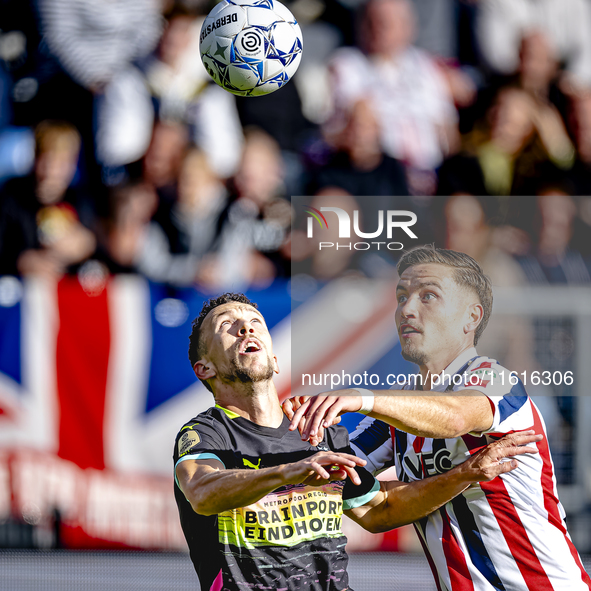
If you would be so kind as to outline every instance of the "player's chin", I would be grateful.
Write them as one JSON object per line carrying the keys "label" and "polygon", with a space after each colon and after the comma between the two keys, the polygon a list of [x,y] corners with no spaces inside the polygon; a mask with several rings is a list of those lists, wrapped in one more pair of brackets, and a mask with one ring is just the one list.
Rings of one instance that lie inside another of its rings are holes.
{"label": "player's chin", "polygon": [[257,374],[265,374],[269,373],[269,364],[266,359],[253,359],[245,360],[242,366],[250,372]]}
{"label": "player's chin", "polygon": [[412,343],[404,340],[401,343],[401,354],[403,358],[407,361],[420,365],[425,359],[425,353]]}
{"label": "player's chin", "polygon": [[237,367],[245,370],[254,371],[260,370],[266,365],[263,360],[251,355],[240,355],[235,362]]}
{"label": "player's chin", "polygon": [[255,352],[249,353],[239,353],[237,357],[237,362],[247,365],[258,365],[265,366],[270,363],[270,357],[265,350],[261,349],[261,350]]}
{"label": "player's chin", "polygon": [[417,353],[416,349],[413,345],[407,341],[401,341],[401,353],[405,360],[409,361],[413,361]]}

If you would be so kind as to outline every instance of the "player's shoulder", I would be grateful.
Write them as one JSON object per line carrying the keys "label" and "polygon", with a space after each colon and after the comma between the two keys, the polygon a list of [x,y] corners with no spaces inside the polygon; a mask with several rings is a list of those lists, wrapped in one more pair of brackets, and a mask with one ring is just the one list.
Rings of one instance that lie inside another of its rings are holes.
{"label": "player's shoulder", "polygon": [[184,432],[191,430],[197,430],[202,429],[213,430],[219,433],[224,431],[225,429],[224,413],[214,406],[195,416],[185,423],[183,425],[177,433],[177,440]]}
{"label": "player's shoulder", "polygon": [[486,356],[479,355],[470,362],[464,373],[464,382],[460,389],[465,388],[471,388],[480,389],[483,393],[498,396],[513,395],[517,395],[521,398],[527,397],[527,393],[523,384],[517,375],[509,369],[500,364],[496,359]]}
{"label": "player's shoulder", "polygon": [[466,370],[466,371],[471,372],[491,372],[510,371],[502,366],[496,359],[489,357],[485,355],[479,355],[471,360]]}
{"label": "player's shoulder", "polygon": [[226,450],[232,447],[228,433],[229,429],[224,419],[225,415],[219,408],[210,408],[192,418],[183,425],[177,434],[175,441],[173,457],[175,462],[179,459],[191,452],[197,450]]}

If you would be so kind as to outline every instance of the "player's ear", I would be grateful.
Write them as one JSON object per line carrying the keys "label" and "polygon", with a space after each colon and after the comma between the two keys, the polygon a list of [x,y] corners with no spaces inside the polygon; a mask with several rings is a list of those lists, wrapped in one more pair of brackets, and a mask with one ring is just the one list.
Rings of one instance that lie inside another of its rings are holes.
{"label": "player's ear", "polygon": [[482,320],[484,312],[481,303],[474,303],[470,304],[467,310],[467,321],[464,326],[464,330],[465,334],[470,332],[474,332]]}
{"label": "player's ear", "polygon": [[214,368],[212,363],[205,359],[201,359],[195,363],[193,367],[196,377],[201,380],[206,380],[211,378],[215,376],[216,374],[215,368]]}
{"label": "player's ear", "polygon": [[280,370],[278,364],[277,357],[275,356],[273,356],[273,368],[275,373],[279,374],[280,372]]}

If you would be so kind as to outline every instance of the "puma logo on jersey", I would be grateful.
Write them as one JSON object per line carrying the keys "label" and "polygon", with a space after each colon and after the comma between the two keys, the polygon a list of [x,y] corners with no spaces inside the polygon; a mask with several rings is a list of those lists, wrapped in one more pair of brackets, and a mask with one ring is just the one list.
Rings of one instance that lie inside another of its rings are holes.
{"label": "puma logo on jersey", "polygon": [[260,468],[261,460],[261,458],[259,458],[258,462],[256,465],[251,462],[247,459],[243,458],[243,464],[247,467],[257,470]]}

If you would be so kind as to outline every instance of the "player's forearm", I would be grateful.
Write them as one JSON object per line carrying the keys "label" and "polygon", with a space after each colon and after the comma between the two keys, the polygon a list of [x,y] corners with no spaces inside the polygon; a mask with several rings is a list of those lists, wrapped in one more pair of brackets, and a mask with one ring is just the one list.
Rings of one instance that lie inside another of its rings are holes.
{"label": "player's forearm", "polygon": [[196,513],[204,515],[212,515],[236,508],[243,507],[256,502],[272,491],[287,483],[287,478],[285,465],[257,470],[225,470],[206,475],[196,482],[189,485],[184,493]]}
{"label": "player's forearm", "polygon": [[478,451],[454,468],[443,474],[410,483],[396,481],[382,482],[380,492],[364,506],[352,509],[347,513],[361,525],[372,532],[381,532],[416,521],[432,513],[461,493],[472,483],[483,481],[490,481],[502,474],[516,470],[519,466],[516,456],[539,452],[535,447],[526,447],[527,444],[542,441],[542,435],[531,430],[508,435]]}
{"label": "player's forearm", "polygon": [[[492,413],[489,402],[485,396],[476,391],[471,391],[470,395],[458,394],[451,396],[416,396],[398,395],[398,391],[389,391],[387,395],[376,395],[373,411],[369,414],[373,417],[414,435],[433,438],[454,438],[472,431],[484,431],[492,425]],[[379,394],[384,391],[375,391]]]}
{"label": "player's forearm", "polygon": [[381,504],[368,511],[361,524],[367,529],[375,533],[387,531],[416,521],[423,518],[432,513],[466,489],[474,480],[458,466],[447,473],[411,483],[404,483],[396,481],[386,483],[386,495]]}

